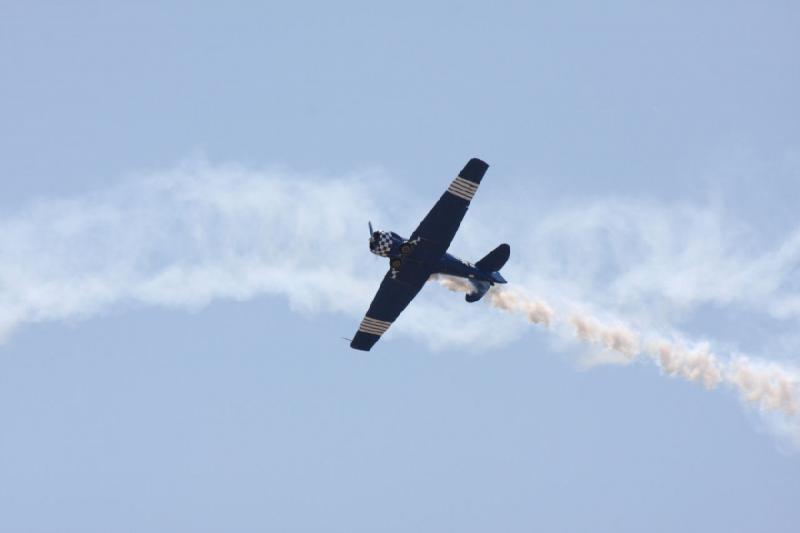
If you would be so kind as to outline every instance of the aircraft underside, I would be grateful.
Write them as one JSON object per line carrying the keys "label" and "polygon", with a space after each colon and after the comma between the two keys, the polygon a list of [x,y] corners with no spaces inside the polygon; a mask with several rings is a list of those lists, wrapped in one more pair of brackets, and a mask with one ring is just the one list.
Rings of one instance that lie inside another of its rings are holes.
{"label": "aircraft underside", "polygon": [[450,244],[488,167],[486,163],[478,159],[471,159],[420,223],[408,240],[395,233],[386,231],[374,231],[370,222],[370,234],[369,247],[372,253],[389,259],[389,268],[376,294],[351,343],[351,347],[361,350],[370,350],[422,288],[432,274],[442,274],[464,278],[471,284],[474,290],[466,295],[467,302],[479,301],[493,284],[507,282],[499,272],[510,256],[509,244],[501,244],[474,264],[461,260],[447,253]]}

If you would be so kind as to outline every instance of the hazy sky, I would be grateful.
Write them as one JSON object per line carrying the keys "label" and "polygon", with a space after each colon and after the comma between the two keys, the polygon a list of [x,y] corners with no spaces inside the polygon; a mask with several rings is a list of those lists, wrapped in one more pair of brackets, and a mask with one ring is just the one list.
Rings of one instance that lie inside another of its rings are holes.
{"label": "hazy sky", "polygon": [[384,3],[18,2],[0,0],[0,484],[0,532],[424,531],[795,532],[800,526],[800,421],[762,413],[726,385],[712,390],[668,375],[649,359],[605,366],[602,355],[575,342],[562,330],[536,327],[432,283],[371,353],[353,352],[347,345],[387,265],[368,253],[366,222],[407,235],[469,157],[478,156],[492,164],[451,251],[473,261],[502,241],[513,247],[504,275],[529,295],[696,346],[706,345],[727,362],[744,356],[794,372],[800,362],[800,272],[800,100],[800,7],[794,2],[610,2]]}

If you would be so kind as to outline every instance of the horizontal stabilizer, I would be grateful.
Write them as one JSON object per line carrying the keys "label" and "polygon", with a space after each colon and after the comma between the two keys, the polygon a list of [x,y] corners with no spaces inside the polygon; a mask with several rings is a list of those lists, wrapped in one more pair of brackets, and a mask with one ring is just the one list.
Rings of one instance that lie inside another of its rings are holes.
{"label": "horizontal stabilizer", "polygon": [[472,303],[478,301],[487,293],[491,285],[488,282],[470,279],[469,281],[473,288],[473,291],[465,295],[465,301]]}
{"label": "horizontal stabilizer", "polygon": [[490,273],[499,271],[505,264],[508,260],[510,256],[510,246],[504,243],[500,245],[475,264],[477,268],[485,272]]}

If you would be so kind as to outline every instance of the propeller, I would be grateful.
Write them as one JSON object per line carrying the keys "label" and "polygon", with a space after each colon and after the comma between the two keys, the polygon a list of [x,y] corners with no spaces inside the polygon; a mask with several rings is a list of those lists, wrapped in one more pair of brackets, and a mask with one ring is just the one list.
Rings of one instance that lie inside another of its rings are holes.
{"label": "propeller", "polygon": [[372,236],[374,232],[371,222],[372,221],[368,221],[369,230],[370,234],[370,236]]}

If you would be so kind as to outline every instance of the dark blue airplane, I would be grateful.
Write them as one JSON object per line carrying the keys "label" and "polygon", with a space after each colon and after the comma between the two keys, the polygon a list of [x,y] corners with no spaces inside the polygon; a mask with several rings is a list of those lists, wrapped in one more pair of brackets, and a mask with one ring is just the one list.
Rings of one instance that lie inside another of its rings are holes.
{"label": "dark blue airplane", "polygon": [[405,239],[394,232],[374,231],[370,222],[370,251],[377,255],[389,258],[390,266],[350,346],[355,349],[369,351],[417,294],[432,274],[438,273],[465,278],[473,286],[473,291],[466,295],[466,301],[473,302],[480,300],[493,284],[506,282],[499,272],[510,256],[510,246],[503,243],[474,265],[446,253],[450,244],[488,167],[482,160],[473,158],[469,161],[412,234],[410,239]]}

